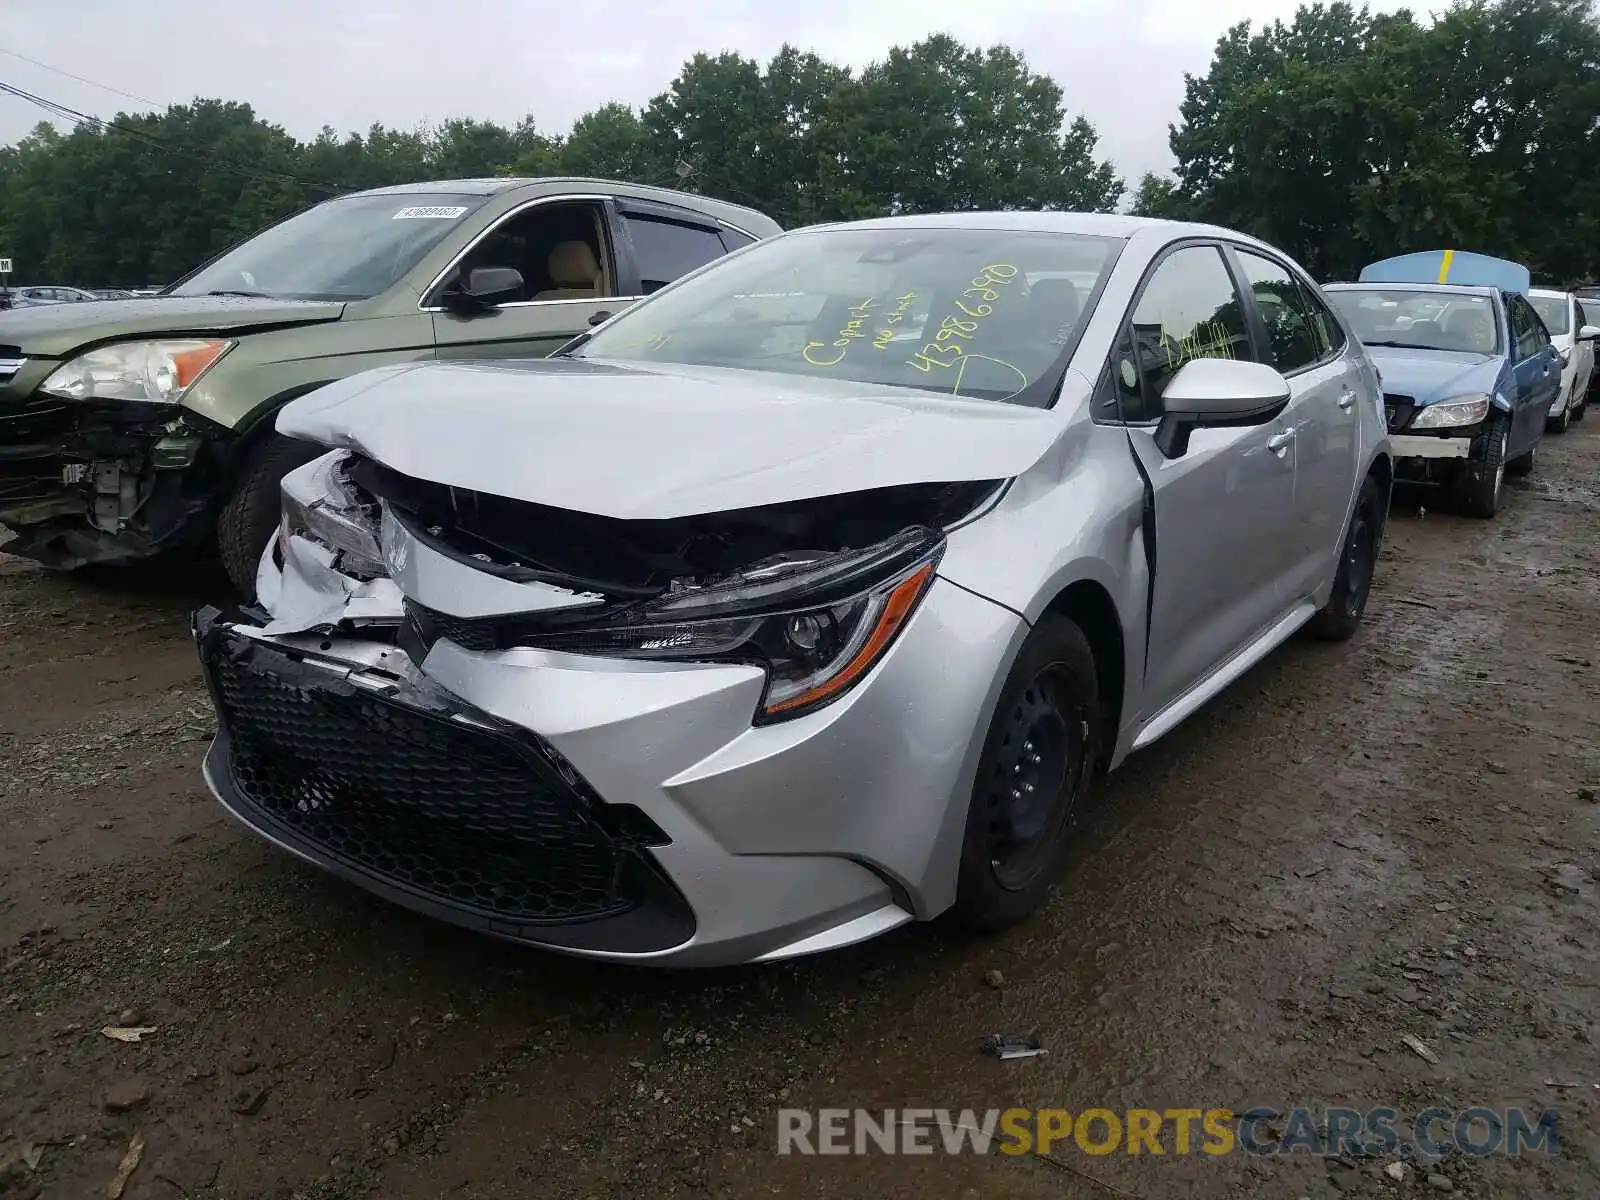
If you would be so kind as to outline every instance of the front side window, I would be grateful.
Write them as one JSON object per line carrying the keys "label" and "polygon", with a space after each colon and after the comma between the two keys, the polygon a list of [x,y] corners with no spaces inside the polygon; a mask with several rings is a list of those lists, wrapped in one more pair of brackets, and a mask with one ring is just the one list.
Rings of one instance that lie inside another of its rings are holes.
{"label": "front side window", "polygon": [[1550,342],[1541,322],[1528,302],[1520,296],[1511,296],[1513,329],[1519,361],[1532,357]]}
{"label": "front side window", "polygon": [[722,256],[726,251],[718,230],[630,213],[622,217],[632,242],[641,279],[642,292],[648,295],[683,275]]}
{"label": "front side window", "polygon": [[924,389],[954,395],[1043,406],[1050,403],[1087,315],[1083,306],[1110,271],[1123,244],[1122,239],[1016,230],[901,226],[876,229],[840,228],[792,234],[768,240],[626,312],[575,352],[586,358],[721,367]]}
{"label": "front side window", "polygon": [[1529,301],[1544,325],[1551,336],[1561,336],[1570,332],[1568,300],[1566,296],[1532,296]]}
{"label": "front side window", "polygon": [[1156,420],[1162,415],[1161,398],[1168,384],[1186,362],[1198,358],[1252,359],[1253,354],[1240,298],[1218,247],[1197,245],[1177,249],[1163,260],[1147,282],[1110,366],[1125,421],[1133,422]]}
{"label": "front side window", "polygon": [[1463,292],[1439,292],[1420,289],[1368,287],[1341,287],[1324,292],[1362,343],[1370,347],[1407,348],[1490,355],[1499,352],[1500,338],[1492,300],[1488,295]]}
{"label": "front side window", "polygon": [[267,229],[230,250],[177,285],[170,295],[245,294],[287,299],[357,301],[385,292],[489,198],[481,195],[418,193],[350,196],[327,201]]}
{"label": "front side window", "polygon": [[1299,285],[1287,269],[1280,264],[1247,251],[1240,250],[1235,253],[1250,284],[1256,304],[1266,328],[1271,364],[1284,374],[1312,365],[1327,352],[1328,340],[1325,334],[1320,335],[1305,307],[1305,300]]}

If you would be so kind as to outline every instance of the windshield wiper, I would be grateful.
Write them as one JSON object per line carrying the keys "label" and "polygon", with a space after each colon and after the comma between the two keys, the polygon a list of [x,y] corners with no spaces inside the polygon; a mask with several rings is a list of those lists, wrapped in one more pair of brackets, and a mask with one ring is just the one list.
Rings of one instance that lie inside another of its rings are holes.
{"label": "windshield wiper", "polygon": [[1363,344],[1370,347],[1397,348],[1410,348],[1431,350],[1440,348],[1420,344],[1389,340],[1364,340]]}
{"label": "windshield wiper", "polygon": [[258,298],[274,298],[271,294],[259,291],[221,289],[205,292],[207,296]]}

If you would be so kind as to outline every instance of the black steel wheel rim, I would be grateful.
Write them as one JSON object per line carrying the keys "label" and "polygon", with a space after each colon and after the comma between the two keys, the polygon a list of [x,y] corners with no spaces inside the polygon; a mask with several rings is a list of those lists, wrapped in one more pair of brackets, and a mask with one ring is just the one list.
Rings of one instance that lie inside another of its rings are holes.
{"label": "black steel wheel rim", "polygon": [[1053,861],[1053,850],[1076,805],[1082,785],[1087,727],[1080,712],[1070,703],[1068,681],[1060,664],[1046,666],[1016,696],[1004,721],[986,783],[985,800],[988,857],[995,879],[1008,890],[1019,891],[1028,888]]}
{"label": "black steel wheel rim", "polygon": [[1347,543],[1345,555],[1345,611],[1348,616],[1357,617],[1363,610],[1373,577],[1375,567],[1376,531],[1367,506],[1363,505],[1356,513]]}

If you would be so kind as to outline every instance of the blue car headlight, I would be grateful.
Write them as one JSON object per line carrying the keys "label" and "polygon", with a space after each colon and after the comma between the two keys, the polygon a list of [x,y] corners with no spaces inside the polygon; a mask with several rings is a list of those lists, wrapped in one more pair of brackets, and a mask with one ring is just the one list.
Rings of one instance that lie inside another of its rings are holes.
{"label": "blue car headlight", "polygon": [[1480,423],[1488,414],[1491,403],[1490,397],[1482,393],[1471,393],[1453,397],[1425,407],[1419,413],[1411,425],[1412,429],[1444,428],[1470,426]]}

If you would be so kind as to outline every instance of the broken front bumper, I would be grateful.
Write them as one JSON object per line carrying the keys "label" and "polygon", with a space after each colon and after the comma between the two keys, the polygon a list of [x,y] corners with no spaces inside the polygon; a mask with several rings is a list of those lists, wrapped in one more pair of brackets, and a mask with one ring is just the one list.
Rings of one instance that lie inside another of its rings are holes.
{"label": "broken front bumper", "polygon": [[229,436],[224,429],[175,407],[119,401],[71,401],[35,393],[22,403],[0,406],[0,525],[15,536],[4,544],[5,551],[61,568],[132,561],[196,546],[208,536],[215,511],[215,464]]}
{"label": "broken front bumper", "polygon": [[870,676],[831,706],[781,724],[752,726],[765,675],[754,666],[619,660],[528,649],[474,652],[445,637],[373,640],[345,634],[266,635],[257,627],[200,613],[195,630],[219,714],[219,734],[205,762],[208,784],[236,818],[282,848],[407,907],[521,942],[592,956],[687,966],[776,959],[835,948],[938,913],[950,905],[976,762],[996,693],[1026,628],[1015,614],[940,579]]}

